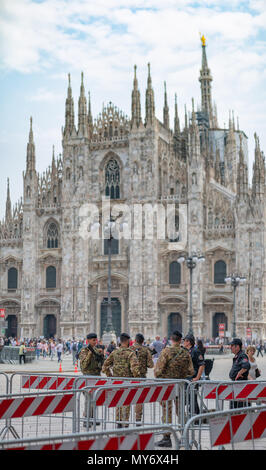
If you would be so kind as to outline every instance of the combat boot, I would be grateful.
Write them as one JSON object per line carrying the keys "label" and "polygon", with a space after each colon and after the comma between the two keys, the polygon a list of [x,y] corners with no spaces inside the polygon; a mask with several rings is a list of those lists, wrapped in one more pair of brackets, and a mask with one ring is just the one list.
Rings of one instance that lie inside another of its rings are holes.
{"label": "combat boot", "polygon": [[155,445],[161,447],[172,447],[172,442],[170,436],[164,436],[162,440],[156,443]]}

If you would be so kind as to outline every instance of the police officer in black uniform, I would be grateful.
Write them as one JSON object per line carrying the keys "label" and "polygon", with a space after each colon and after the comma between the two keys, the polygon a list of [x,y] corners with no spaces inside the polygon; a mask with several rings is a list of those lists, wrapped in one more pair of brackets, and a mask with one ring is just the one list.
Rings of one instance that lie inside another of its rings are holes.
{"label": "police officer in black uniform", "polygon": [[[194,374],[191,378],[192,382],[196,381],[200,380],[200,379],[205,367],[204,357],[200,350],[196,347],[195,346],[195,339],[193,335],[189,333],[185,337],[183,342],[183,346],[187,349],[189,350],[191,357],[194,369]],[[195,406],[194,411],[195,415],[201,413],[198,405],[197,398],[195,395],[195,402],[194,400]]]}
{"label": "police officer in black uniform", "polygon": [[[230,344],[232,353],[235,354],[233,361],[232,367],[229,373],[229,376],[232,381],[248,380],[248,374],[250,367],[250,365],[248,357],[242,349],[242,341],[238,338],[234,338]],[[245,406],[245,402],[236,402],[230,401],[230,408],[239,408]]]}

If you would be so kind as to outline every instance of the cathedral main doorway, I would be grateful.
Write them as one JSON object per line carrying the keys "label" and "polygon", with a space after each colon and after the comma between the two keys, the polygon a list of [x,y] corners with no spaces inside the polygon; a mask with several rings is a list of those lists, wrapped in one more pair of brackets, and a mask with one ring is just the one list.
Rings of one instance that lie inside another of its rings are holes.
{"label": "cathedral main doorway", "polygon": [[9,337],[17,337],[17,316],[15,315],[8,315],[7,320],[8,323],[7,324],[6,336]]}
{"label": "cathedral main doorway", "polygon": [[55,336],[56,332],[56,317],[53,315],[47,315],[44,317],[43,330],[43,336],[47,339],[48,339]]}
{"label": "cathedral main doorway", "polygon": [[168,319],[168,337],[170,337],[170,336],[174,330],[180,330],[178,331],[182,332],[182,318],[179,312],[173,312],[169,314]]}
{"label": "cathedral main doorway", "polygon": [[[121,304],[118,298],[111,298],[112,306],[112,322],[116,336],[120,336],[121,332]],[[100,336],[102,337],[103,334],[106,329],[107,321],[107,306],[108,298],[104,298],[101,304],[100,323]]]}
{"label": "cathedral main doorway", "polygon": [[219,325],[220,323],[225,324],[225,331],[227,331],[228,327],[228,323],[226,315],[222,312],[216,312],[214,316],[213,317],[213,323],[212,336],[214,339],[219,336]]}

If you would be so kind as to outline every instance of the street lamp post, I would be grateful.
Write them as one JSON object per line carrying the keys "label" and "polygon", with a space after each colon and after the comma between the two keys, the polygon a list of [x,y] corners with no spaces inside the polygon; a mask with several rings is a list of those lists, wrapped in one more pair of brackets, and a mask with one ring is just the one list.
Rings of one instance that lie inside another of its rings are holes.
{"label": "street lamp post", "polygon": [[[112,241],[114,238],[112,232],[115,226],[115,223],[120,216],[122,215],[121,211],[117,217],[112,217],[110,212],[109,220],[106,225],[105,229],[105,235],[109,234],[107,239],[108,249],[108,290],[107,313],[107,320],[106,329],[103,336],[103,343],[105,344],[109,343],[113,340],[116,341],[116,333],[115,335],[112,319],[112,311],[111,288],[111,263],[112,245]],[[126,226],[126,224],[122,224],[122,228]]]}
{"label": "street lamp post", "polygon": [[225,280],[226,284],[231,285],[233,288],[233,328],[232,337],[235,338],[236,336],[236,288],[240,285],[244,285],[246,282],[246,278],[242,277],[237,274],[233,273],[232,275],[226,277]]}
{"label": "street lamp post", "polygon": [[195,254],[184,257],[186,256],[181,256],[176,260],[180,263],[181,263],[185,262],[188,269],[189,269],[190,273],[190,296],[189,317],[189,333],[193,335],[193,310],[192,301],[193,281],[193,270],[197,265],[197,264],[205,261],[205,257],[202,255],[199,256]]}

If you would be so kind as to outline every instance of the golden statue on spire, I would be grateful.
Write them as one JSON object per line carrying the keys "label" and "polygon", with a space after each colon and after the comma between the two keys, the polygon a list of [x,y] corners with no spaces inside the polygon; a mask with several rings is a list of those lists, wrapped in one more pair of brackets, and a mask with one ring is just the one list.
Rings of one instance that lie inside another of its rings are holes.
{"label": "golden statue on spire", "polygon": [[204,35],[202,35],[201,38],[202,46],[206,46],[206,39]]}

